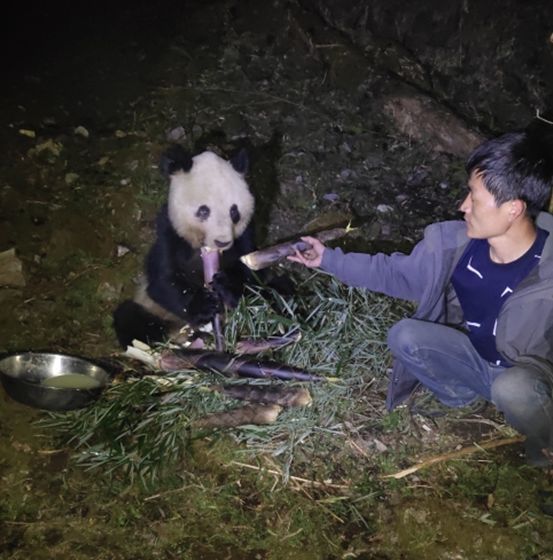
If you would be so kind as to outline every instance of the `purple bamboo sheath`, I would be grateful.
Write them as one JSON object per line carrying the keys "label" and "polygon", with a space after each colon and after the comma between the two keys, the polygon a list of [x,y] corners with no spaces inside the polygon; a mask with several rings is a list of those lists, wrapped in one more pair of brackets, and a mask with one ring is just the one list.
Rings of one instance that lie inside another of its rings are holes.
{"label": "purple bamboo sheath", "polygon": [[240,356],[228,353],[188,349],[178,349],[163,353],[160,360],[160,368],[165,371],[177,371],[192,368],[208,371],[216,371],[230,377],[235,376],[251,378],[269,378],[293,381],[315,382],[326,381],[325,377],[312,374],[301,369],[269,360],[247,359]]}

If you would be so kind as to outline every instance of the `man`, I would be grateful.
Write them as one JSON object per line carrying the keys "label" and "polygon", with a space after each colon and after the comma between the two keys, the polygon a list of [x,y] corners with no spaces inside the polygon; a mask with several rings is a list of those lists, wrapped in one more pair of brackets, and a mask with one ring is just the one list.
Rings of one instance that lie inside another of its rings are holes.
{"label": "man", "polygon": [[388,391],[387,406],[389,411],[409,397],[419,383],[431,391],[443,404],[453,407],[465,406],[481,397],[495,404],[512,426],[526,436],[527,463],[538,466],[549,466],[553,452],[553,216],[540,211],[548,201],[553,180],[553,142],[548,144],[546,136],[553,137],[553,126],[538,122],[524,131],[509,133],[484,143],[469,156],[466,166],[468,177],[468,193],[460,207],[465,219],[428,225],[423,238],[409,255],[397,253],[390,255],[345,254],[339,249],[329,249],[312,237],[302,238],[312,245],[312,249],[288,258],[311,268],[319,267],[351,286],[362,287],[418,303],[413,318],[401,320],[390,329],[387,341],[395,361]]}

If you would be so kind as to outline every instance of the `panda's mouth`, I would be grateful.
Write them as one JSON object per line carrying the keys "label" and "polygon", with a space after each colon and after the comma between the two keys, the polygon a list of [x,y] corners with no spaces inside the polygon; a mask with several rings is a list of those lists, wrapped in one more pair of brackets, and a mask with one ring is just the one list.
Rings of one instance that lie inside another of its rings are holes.
{"label": "panda's mouth", "polygon": [[232,241],[223,241],[215,240],[214,243],[217,248],[218,249],[222,251],[226,250],[227,249],[232,245]]}

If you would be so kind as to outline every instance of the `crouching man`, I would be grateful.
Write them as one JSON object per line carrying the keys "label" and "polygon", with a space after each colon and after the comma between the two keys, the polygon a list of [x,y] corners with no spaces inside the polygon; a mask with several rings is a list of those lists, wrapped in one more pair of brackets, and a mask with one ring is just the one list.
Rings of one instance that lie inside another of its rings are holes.
{"label": "crouching man", "polygon": [[394,366],[388,389],[387,406],[390,410],[407,399],[420,383],[448,407],[463,407],[482,397],[496,405],[509,424],[526,436],[526,454],[529,465],[550,466],[553,453],[553,216],[541,211],[549,200],[553,179],[553,126],[537,122],[524,131],[508,133],[484,143],[473,151],[467,160],[468,192],[460,207],[465,221],[448,221],[427,226],[422,239],[409,255],[398,253],[368,255],[327,248],[313,237],[302,238],[314,248],[288,258],[311,268],[320,267],[350,286],[360,287],[416,302],[418,307],[412,318],[399,321],[389,331],[388,344],[394,358]]}

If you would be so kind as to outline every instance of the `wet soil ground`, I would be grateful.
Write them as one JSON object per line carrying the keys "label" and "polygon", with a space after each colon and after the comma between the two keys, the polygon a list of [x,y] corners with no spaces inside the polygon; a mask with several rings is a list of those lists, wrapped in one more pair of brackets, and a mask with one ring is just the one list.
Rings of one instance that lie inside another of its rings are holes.
{"label": "wet soil ground", "polygon": [[[358,250],[403,250],[412,246],[428,223],[456,217],[465,182],[462,157],[432,150],[397,132],[373,102],[385,79],[360,50],[316,13],[279,1],[266,4],[247,2],[176,3],[165,1],[154,5],[122,3],[115,9],[102,1],[85,13],[65,3],[48,5],[5,31],[3,50],[8,55],[0,112],[0,252],[14,248],[22,266],[25,285],[0,287],[0,351],[53,350],[99,358],[117,355],[118,349],[111,325],[111,313],[117,302],[132,293],[147,245],[152,239],[154,215],[165,195],[165,185],[157,170],[158,156],[171,140],[197,151],[208,147],[226,155],[246,144],[252,159],[250,182],[257,199],[258,242],[261,246],[324,225],[354,220],[360,230],[343,246]],[[524,467],[517,445],[489,459],[442,469],[435,478],[415,478],[404,486],[379,488],[369,516],[354,517],[374,488],[340,516],[339,498],[274,487],[274,480],[247,474],[226,477],[212,463],[230,451],[220,442],[199,447],[186,493],[144,494],[115,485],[105,489],[95,475],[73,469],[66,452],[54,452],[48,439],[38,441],[32,423],[41,413],[13,402],[2,392],[0,399],[0,472],[2,487],[0,558],[245,558],[490,559],[553,558],[552,522],[535,501],[536,491],[549,483],[546,474]],[[401,429],[401,419],[392,416],[388,429]],[[183,500],[195,514],[193,521],[183,509]]]}

